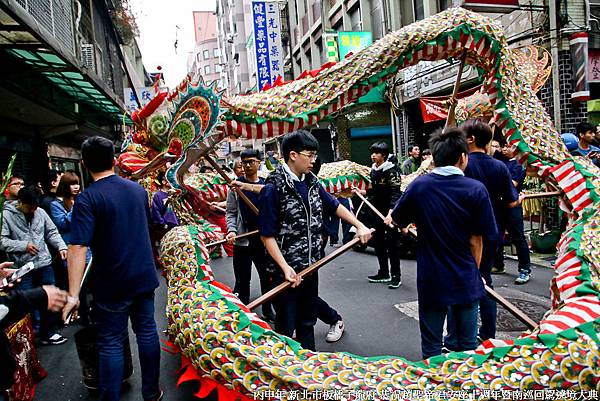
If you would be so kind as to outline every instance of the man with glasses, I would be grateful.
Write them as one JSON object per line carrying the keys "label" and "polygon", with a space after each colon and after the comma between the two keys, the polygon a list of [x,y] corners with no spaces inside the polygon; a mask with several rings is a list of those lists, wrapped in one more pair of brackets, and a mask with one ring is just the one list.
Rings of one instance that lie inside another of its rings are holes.
{"label": "man with glasses", "polygon": [[282,151],[285,163],[278,166],[268,177],[259,197],[259,211],[258,227],[263,243],[275,263],[270,265],[270,271],[273,275],[273,285],[277,285],[284,281],[289,281],[293,285],[274,299],[276,313],[275,330],[289,337],[296,331],[296,340],[306,349],[315,350],[314,327],[317,317],[318,285],[318,274],[314,273],[304,279],[297,274],[321,258],[321,247],[323,224],[323,213],[332,213],[353,225],[357,228],[357,235],[364,244],[371,238],[370,230],[359,221],[331,195],[327,193],[311,170],[317,157],[318,142],[314,136],[302,129],[288,134],[283,138]]}
{"label": "man with glasses", "polygon": [[6,201],[9,202],[15,202],[18,198],[18,194],[19,190],[25,186],[25,183],[23,177],[15,174],[10,179],[5,193]]}
{"label": "man with glasses", "polygon": [[[239,299],[245,304],[249,304],[250,292],[251,268],[253,262],[259,275],[261,290],[263,294],[270,290],[269,277],[267,270],[267,258],[266,251],[258,235],[235,240],[236,235],[256,230],[258,217],[244,201],[240,201],[238,194],[234,191],[229,191],[227,198],[226,216],[227,230],[226,240],[233,245],[233,264],[235,279],[234,292],[238,294]],[[252,149],[247,149],[241,152],[241,164],[244,174],[238,177],[236,182],[253,204],[258,206],[258,195],[265,181],[257,175],[260,164],[260,154],[258,150]],[[275,317],[270,301],[262,305],[263,319],[274,323]]]}

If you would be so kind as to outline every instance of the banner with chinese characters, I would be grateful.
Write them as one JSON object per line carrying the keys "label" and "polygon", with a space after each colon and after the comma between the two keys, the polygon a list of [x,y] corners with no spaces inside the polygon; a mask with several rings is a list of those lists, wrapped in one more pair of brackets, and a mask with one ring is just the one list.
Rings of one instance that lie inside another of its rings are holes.
{"label": "banner with chinese characters", "polygon": [[600,82],[600,50],[591,50],[590,48],[588,58],[588,82]]}
{"label": "banner with chinese characters", "polygon": [[136,92],[140,103],[141,103],[141,107],[139,107],[136,101],[133,90],[133,89],[128,87],[123,89],[124,91],[124,101],[127,111],[130,115],[134,111],[139,109],[143,107],[149,103],[155,95],[155,89],[152,87],[136,88]]}
{"label": "banner with chinese characters", "polygon": [[273,1],[252,1],[252,10],[254,33],[254,41],[255,55],[257,70],[257,85],[259,92],[267,84],[272,85],[279,75],[283,77],[283,50],[281,40],[280,12],[278,3]]}
{"label": "banner with chinese characters", "polygon": [[339,59],[342,60],[345,58],[348,53],[355,53],[362,49],[367,47],[372,44],[372,32],[368,31],[342,31],[338,33],[339,55]]}

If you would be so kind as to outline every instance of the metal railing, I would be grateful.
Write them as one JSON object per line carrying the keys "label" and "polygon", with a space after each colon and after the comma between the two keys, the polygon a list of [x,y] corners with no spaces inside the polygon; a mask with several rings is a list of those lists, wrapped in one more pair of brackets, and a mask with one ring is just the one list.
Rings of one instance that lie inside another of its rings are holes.
{"label": "metal railing", "polygon": [[68,52],[75,56],[73,24],[73,15],[72,2],[69,0],[16,0],[16,2],[56,39]]}

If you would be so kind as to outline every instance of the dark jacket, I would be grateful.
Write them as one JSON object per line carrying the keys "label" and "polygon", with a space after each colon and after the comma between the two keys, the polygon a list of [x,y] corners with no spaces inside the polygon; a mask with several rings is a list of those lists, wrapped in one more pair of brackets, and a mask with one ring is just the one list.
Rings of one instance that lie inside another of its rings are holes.
{"label": "dark jacket", "polygon": [[400,196],[400,189],[401,179],[397,165],[389,161],[387,161],[377,167],[373,164],[370,175],[371,181],[371,187],[367,193],[373,205],[385,216],[388,214],[389,210],[393,209]]}
{"label": "dark jacket", "polygon": [[285,172],[282,166],[278,166],[266,179],[267,184],[272,183],[277,190],[279,205],[272,205],[279,210],[279,221],[280,225],[279,232],[275,238],[286,261],[297,273],[321,258],[320,252],[322,239],[321,230],[323,223],[323,210],[322,201],[319,194],[319,183],[316,177],[312,173],[307,177],[309,206],[307,207],[295,187],[291,177]]}
{"label": "dark jacket", "polygon": [[16,290],[4,295],[0,295],[0,391],[5,390],[11,387],[14,381],[14,374],[16,367],[16,363],[12,355],[9,343],[4,331],[12,324],[24,317],[29,312],[36,309],[46,309],[48,301],[47,295],[43,288],[39,287],[34,289],[22,291]]}

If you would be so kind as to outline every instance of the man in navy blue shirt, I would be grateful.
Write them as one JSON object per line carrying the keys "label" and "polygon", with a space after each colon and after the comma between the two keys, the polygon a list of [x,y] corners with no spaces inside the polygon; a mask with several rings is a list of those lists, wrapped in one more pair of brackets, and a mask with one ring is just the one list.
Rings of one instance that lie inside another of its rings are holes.
{"label": "man in navy blue shirt", "polygon": [[[515,246],[517,251],[519,276],[515,280],[515,284],[525,284],[530,280],[531,272],[529,248],[524,234],[523,211],[521,204],[512,207],[503,209],[503,217],[496,220],[502,225],[499,231],[502,237],[506,228],[509,234],[512,242]],[[514,157],[515,152],[513,147],[509,146],[503,139],[499,137],[500,141],[493,140],[491,146],[493,157],[505,163],[510,173],[512,182],[517,191],[520,192],[526,175],[523,167]],[[504,259],[504,249],[502,242],[497,251],[491,274],[501,274],[505,272]]]}
{"label": "man in navy blue shirt", "polygon": [[94,182],[82,193],[78,195],[73,207],[72,224],[72,236],[68,254],[69,293],[68,302],[63,311],[63,319],[76,310],[88,247],[93,250],[93,261],[88,280],[91,280],[96,308],[95,312],[98,334],[100,400],[119,400],[124,367],[123,341],[128,335],[128,320],[131,319],[133,330],[136,334],[142,375],[142,393],[144,400],[159,400],[162,396],[159,384],[160,347],[154,315],[154,291],[159,284],[153,258],[148,225],[150,214],[146,192],[140,185],[114,174],[114,144],[106,138],[95,136],[87,139],[82,146],[82,164],[89,172]]}
{"label": "man in navy blue shirt", "polygon": [[275,329],[280,333],[290,337],[296,330],[296,338],[304,348],[315,350],[314,327],[317,318],[318,276],[315,272],[303,281],[298,273],[317,261],[320,257],[323,223],[323,213],[334,213],[357,228],[357,235],[364,244],[371,238],[370,230],[360,222],[332,196],[328,194],[311,171],[317,156],[318,142],[314,136],[302,129],[288,134],[283,138],[282,149],[285,163],[278,166],[269,176],[259,198],[259,210],[258,229],[267,251],[275,263],[272,267],[275,286],[287,279],[293,286],[275,298],[274,303],[276,311]]}
{"label": "man in navy blue shirt", "polygon": [[478,270],[483,242],[497,238],[497,232],[489,196],[484,186],[475,180],[465,177],[463,171],[467,165],[468,151],[465,135],[460,128],[451,128],[446,131],[433,134],[429,142],[436,168],[431,173],[417,178],[408,187],[391,213],[392,220],[402,228],[414,222],[419,230],[417,250],[417,283],[422,354],[426,358],[441,354],[444,321],[449,310],[454,314],[456,321],[457,350],[469,350],[477,347],[477,314],[479,301],[486,293]]}
{"label": "man in navy blue shirt", "polygon": [[[490,197],[498,230],[503,225],[497,222],[502,218],[504,208],[517,206],[520,202],[516,189],[512,183],[511,175],[505,164],[489,156],[488,152],[493,136],[491,128],[488,124],[477,120],[466,121],[462,128],[466,135],[469,148],[469,159],[464,176],[472,178],[482,183],[486,188]],[[483,340],[495,337],[497,308],[496,302],[490,297],[486,296],[481,300],[480,307],[481,327],[479,331],[479,337]],[[483,243],[483,252],[480,272],[488,287],[493,288],[491,271],[497,250],[501,243],[500,233],[495,238],[491,238]],[[452,339],[452,316],[450,316],[448,324],[449,338]],[[451,339],[447,344],[449,348],[454,349]]]}

